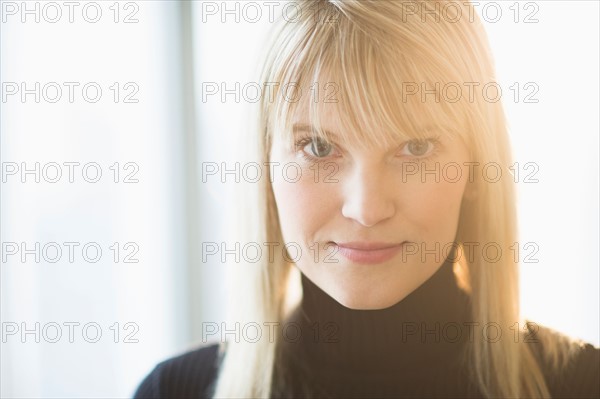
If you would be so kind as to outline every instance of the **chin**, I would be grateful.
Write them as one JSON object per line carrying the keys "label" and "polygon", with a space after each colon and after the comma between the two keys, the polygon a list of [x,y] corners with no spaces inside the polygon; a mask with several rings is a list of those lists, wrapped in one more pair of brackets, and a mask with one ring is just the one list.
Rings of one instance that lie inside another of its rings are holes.
{"label": "chin", "polygon": [[338,303],[347,308],[354,310],[378,310],[390,307],[401,301],[406,296],[390,295],[381,295],[381,292],[374,296],[372,291],[368,294],[359,294],[343,291],[345,292],[337,293],[335,296],[331,295]]}

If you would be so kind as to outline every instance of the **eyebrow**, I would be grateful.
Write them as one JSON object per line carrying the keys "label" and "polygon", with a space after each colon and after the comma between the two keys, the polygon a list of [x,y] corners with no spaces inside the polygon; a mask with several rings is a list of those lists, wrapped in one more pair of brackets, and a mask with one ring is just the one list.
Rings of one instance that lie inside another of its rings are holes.
{"label": "eyebrow", "polygon": [[[292,130],[294,134],[300,133],[301,132],[305,132],[312,133],[316,131],[316,129],[311,125],[299,123],[293,125]],[[326,136],[338,139],[339,137],[338,135],[332,132],[327,130],[323,130]]]}
{"label": "eyebrow", "polygon": [[[292,125],[292,131],[294,136],[302,132],[314,133],[316,131],[315,127],[309,124],[301,123],[296,123]],[[322,129],[322,131],[326,136],[326,137],[335,141],[340,141],[340,136],[330,131]],[[433,131],[438,130],[433,126],[427,126],[420,130],[429,131]],[[438,138],[441,139],[441,137]]]}
{"label": "eyebrow", "polygon": [[[304,132],[308,132],[310,133],[316,131],[315,127],[311,125],[302,123],[295,123],[297,124],[293,124],[292,130],[294,134],[297,133]],[[328,136],[336,138],[340,138],[339,137],[336,133],[326,130],[321,130]],[[439,130],[434,126],[426,126],[420,129],[420,130],[424,131]]]}

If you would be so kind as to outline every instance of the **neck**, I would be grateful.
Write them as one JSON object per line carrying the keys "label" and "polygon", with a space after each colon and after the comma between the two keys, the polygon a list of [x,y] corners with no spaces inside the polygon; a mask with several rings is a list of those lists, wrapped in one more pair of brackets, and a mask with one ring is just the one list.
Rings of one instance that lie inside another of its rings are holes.
{"label": "neck", "polygon": [[414,291],[393,306],[378,310],[352,310],[341,305],[302,274],[303,296],[298,321],[304,330],[310,328],[309,342],[305,342],[308,355],[322,365],[368,371],[381,371],[413,364],[416,356],[423,360],[440,361],[459,348],[459,344],[453,340],[459,332],[463,331],[462,321],[466,320],[467,298],[457,285],[451,262],[444,262],[437,272]]}
{"label": "neck", "polygon": [[303,299],[286,322],[300,327],[301,335],[296,341],[297,328],[288,328],[281,346],[279,363],[283,366],[283,378],[302,379],[307,375],[328,392],[336,392],[342,384],[348,388],[357,384],[355,389],[360,389],[366,380],[373,386],[395,384],[408,385],[418,376],[442,375],[448,368],[457,370],[464,359],[464,352],[470,332],[463,323],[470,320],[469,296],[458,286],[453,270],[453,264],[447,259],[428,280],[399,302],[385,309],[373,310],[355,310],[344,307],[302,274]]}

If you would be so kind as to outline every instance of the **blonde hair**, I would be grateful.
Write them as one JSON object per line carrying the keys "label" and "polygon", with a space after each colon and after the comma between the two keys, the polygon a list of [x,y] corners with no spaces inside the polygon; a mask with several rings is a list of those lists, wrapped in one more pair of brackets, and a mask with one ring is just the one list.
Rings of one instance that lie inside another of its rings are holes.
{"label": "blonde hair", "polygon": [[[458,98],[431,99],[407,95],[407,90],[423,85],[439,94],[441,87],[456,88],[456,83],[473,82],[483,84],[496,81],[493,62],[483,25],[465,2],[436,1],[336,0],[297,0],[294,15],[281,20],[265,58],[262,83],[277,83],[274,96],[264,95],[260,104],[258,127],[254,149],[261,163],[267,163],[272,135],[279,134],[290,140],[291,124],[301,102],[285,100],[284,87],[305,87],[316,83],[320,89],[334,91],[345,135],[366,144],[393,140],[425,137],[420,121],[426,120],[433,129],[463,139],[470,151],[471,160],[480,164],[495,162],[507,173],[512,160],[504,113],[500,101],[492,101],[476,89],[473,97],[464,93]],[[461,287],[470,294],[472,318],[482,324],[498,323],[502,328],[524,323],[519,312],[518,262],[506,253],[497,261],[470,252],[467,243],[496,243],[505,250],[517,241],[516,195],[513,180],[505,178],[490,184],[476,173],[467,188],[473,198],[463,200],[456,240],[464,254],[453,266]],[[502,339],[491,344],[478,336],[469,346],[468,356],[474,380],[485,397],[550,397],[541,368],[532,351],[522,340]],[[286,261],[281,251],[274,251],[274,257],[238,266],[235,272],[240,283],[234,290],[240,299],[235,320],[262,324],[266,322],[282,323],[287,315],[288,281],[293,264]],[[264,336],[257,342],[227,342],[214,397],[269,397],[280,334]],[[243,199],[254,208],[244,214],[245,228],[235,227],[245,241],[283,243],[273,193],[268,179],[262,179]],[[571,339],[556,335],[559,339],[545,337],[543,344],[551,365],[556,368],[564,366],[577,346]],[[317,134],[322,134],[319,115],[325,100],[314,90],[310,90],[310,117]]]}

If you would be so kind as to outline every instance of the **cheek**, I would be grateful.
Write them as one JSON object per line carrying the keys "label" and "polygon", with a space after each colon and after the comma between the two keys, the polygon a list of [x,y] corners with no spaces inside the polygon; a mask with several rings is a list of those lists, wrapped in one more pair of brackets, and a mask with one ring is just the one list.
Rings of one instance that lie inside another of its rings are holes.
{"label": "cheek", "polygon": [[436,241],[443,245],[454,240],[459,218],[461,204],[465,186],[465,181],[461,180],[456,182],[445,181],[441,178],[440,182],[417,183],[412,187],[407,187],[407,191],[411,193],[405,204],[406,217],[413,221],[413,225],[418,229],[422,240],[431,242]]}
{"label": "cheek", "polygon": [[330,217],[335,214],[335,196],[330,185],[314,183],[311,178],[304,175],[298,182],[288,182],[280,176],[273,178],[272,187],[278,211],[282,234],[285,241],[308,245],[317,240],[315,236],[319,229],[328,223]]}

